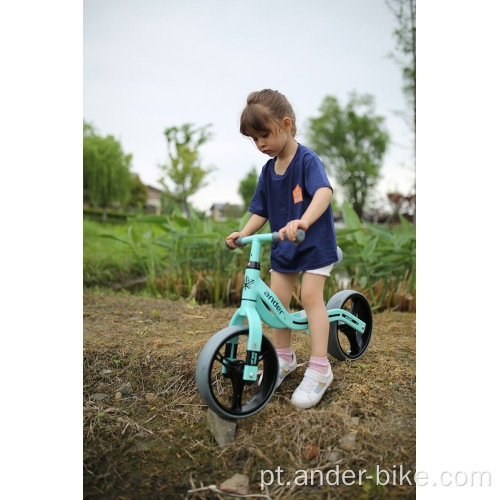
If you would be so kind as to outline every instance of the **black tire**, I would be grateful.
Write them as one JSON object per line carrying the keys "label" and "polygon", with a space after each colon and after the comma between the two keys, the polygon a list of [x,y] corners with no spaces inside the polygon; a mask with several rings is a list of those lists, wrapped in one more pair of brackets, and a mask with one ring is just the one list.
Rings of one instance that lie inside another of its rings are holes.
{"label": "black tire", "polygon": [[[258,359],[259,382],[243,381],[243,371],[246,358],[248,338],[248,325],[243,325],[227,327],[213,335],[205,345],[199,356],[196,371],[196,381],[199,392],[206,405],[220,417],[228,419],[235,419],[248,417],[260,411],[267,403],[272,396],[275,390],[279,372],[279,365],[277,353],[272,343],[266,336],[262,334],[262,344]],[[237,352],[233,354],[235,360],[229,360],[229,346],[226,350],[226,344],[231,347],[230,341],[237,342]],[[226,374],[222,373],[222,366],[226,366]]]}
{"label": "black tire", "polygon": [[372,338],[373,320],[372,310],[369,303],[362,293],[351,290],[344,290],[335,294],[327,304],[327,310],[334,309],[343,309],[348,311],[366,324],[365,331],[361,334],[341,321],[331,321],[330,326],[328,349],[329,354],[340,361],[359,359],[366,351]]}

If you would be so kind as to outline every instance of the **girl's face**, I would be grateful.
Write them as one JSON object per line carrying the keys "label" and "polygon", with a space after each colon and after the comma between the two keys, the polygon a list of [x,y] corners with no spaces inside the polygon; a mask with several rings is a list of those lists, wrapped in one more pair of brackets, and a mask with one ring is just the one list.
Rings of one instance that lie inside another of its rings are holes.
{"label": "girl's face", "polygon": [[279,155],[285,146],[291,135],[289,131],[281,127],[273,126],[267,131],[259,132],[252,138],[259,151],[272,157],[279,156]]}

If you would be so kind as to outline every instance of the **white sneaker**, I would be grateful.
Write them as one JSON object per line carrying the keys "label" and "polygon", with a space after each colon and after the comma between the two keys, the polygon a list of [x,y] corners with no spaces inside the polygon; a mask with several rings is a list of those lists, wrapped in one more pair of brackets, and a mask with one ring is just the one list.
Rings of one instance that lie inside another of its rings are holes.
{"label": "white sneaker", "polygon": [[285,362],[283,359],[279,358],[278,357],[279,361],[280,370],[277,382],[276,388],[280,386],[284,378],[289,374],[294,371],[297,367],[297,365],[296,356],[294,352],[292,352],[292,362],[290,363]]}
{"label": "white sneaker", "polygon": [[331,384],[333,380],[333,376],[330,364],[328,367],[328,373],[324,375],[317,371],[310,368],[307,369],[304,375],[304,379],[294,392],[291,399],[291,403],[295,406],[303,409],[307,409],[313,407],[320,401],[326,390]]}
{"label": "white sneaker", "polygon": [[[277,388],[280,386],[284,378],[289,374],[294,371],[297,367],[296,355],[292,351],[292,362],[290,363],[285,362],[284,360],[278,357],[280,370],[278,376],[276,387]],[[258,381],[258,385],[261,385],[263,377],[261,374]]]}

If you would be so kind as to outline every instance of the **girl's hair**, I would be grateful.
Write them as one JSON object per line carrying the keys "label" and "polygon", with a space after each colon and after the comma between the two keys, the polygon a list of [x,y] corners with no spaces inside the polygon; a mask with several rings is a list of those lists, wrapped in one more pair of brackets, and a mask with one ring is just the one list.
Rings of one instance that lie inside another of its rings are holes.
{"label": "girl's hair", "polygon": [[294,137],[296,133],[296,121],[295,114],[291,105],[285,96],[277,91],[268,89],[265,89],[260,91],[251,93],[247,98],[247,104],[241,115],[240,122],[240,131],[242,135],[249,137],[254,136],[260,132],[271,132],[273,123],[279,127],[282,125],[282,121],[285,117],[289,117],[292,121],[292,127],[291,132]]}

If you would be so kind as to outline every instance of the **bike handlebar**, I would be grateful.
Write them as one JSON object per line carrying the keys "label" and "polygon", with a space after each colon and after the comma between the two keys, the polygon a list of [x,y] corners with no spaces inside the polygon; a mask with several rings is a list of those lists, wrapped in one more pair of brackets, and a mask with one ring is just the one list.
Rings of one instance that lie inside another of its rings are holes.
{"label": "bike handlebar", "polygon": [[[278,230],[274,232],[263,235],[257,235],[264,237],[266,241],[271,241],[277,243],[281,242]],[[296,238],[293,242],[296,246],[303,242],[305,238],[305,231],[298,228]],[[243,238],[252,238],[252,236],[247,237],[242,237],[234,239],[234,244],[238,247],[242,248],[247,245],[242,243]],[[231,247],[225,242],[226,248],[232,251],[236,249]],[[284,241],[289,241],[285,232],[284,237]]]}

